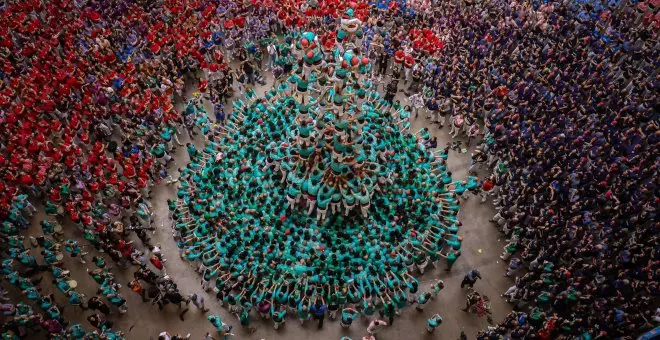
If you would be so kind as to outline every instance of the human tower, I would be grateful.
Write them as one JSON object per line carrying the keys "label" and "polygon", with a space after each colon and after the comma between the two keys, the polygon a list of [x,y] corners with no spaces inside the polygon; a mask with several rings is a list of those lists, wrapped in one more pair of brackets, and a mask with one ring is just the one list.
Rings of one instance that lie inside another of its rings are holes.
{"label": "human tower", "polygon": [[[185,258],[198,264],[205,287],[214,289],[233,311],[271,303],[275,313],[287,308],[307,310],[319,298],[331,305],[356,304],[365,315],[381,308],[402,308],[421,289],[415,276],[450,249],[460,250],[461,238],[457,236],[459,203],[453,192],[447,189],[452,177],[446,172],[446,153],[428,149],[429,132],[425,128],[415,134],[410,132],[409,113],[397,104],[382,100],[370,78],[371,61],[359,52],[361,24],[349,11],[336,33],[327,38],[306,31],[294,37],[296,49],[280,58],[296,58],[300,61],[285,81],[278,82],[260,99],[254,90],[248,90],[244,100],[236,100],[230,121],[211,138],[204,150],[191,153],[191,161],[181,174],[178,191],[178,201],[171,204],[176,238]],[[200,104],[191,103],[192,110],[204,110]]]}

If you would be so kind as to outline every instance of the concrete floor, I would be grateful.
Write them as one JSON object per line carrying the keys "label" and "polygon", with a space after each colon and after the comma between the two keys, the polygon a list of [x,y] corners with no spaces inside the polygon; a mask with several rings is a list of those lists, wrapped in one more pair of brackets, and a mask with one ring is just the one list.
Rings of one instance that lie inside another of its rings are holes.
{"label": "concrete floor", "polygon": [[[467,271],[477,267],[484,278],[476,283],[475,289],[491,298],[493,318],[498,323],[510,310],[510,306],[500,298],[500,294],[513,284],[512,280],[502,276],[506,265],[498,258],[504,244],[497,229],[487,220],[495,213],[491,203],[480,204],[478,198],[473,197],[461,202],[460,220],[464,223],[458,234],[464,238],[462,252],[451,273],[429,267],[425,275],[419,278],[421,283],[420,291],[428,290],[429,283],[437,278],[445,281],[445,288],[436,299],[428,304],[424,312],[420,313],[411,308],[406,309],[395,321],[393,326],[383,330],[377,335],[378,340],[399,339],[457,339],[463,329],[470,339],[488,325],[485,319],[461,311],[465,303],[465,291],[460,288],[460,282]],[[191,334],[191,339],[202,339],[206,333],[215,331],[204,315],[191,304],[183,322],[178,318],[176,307],[169,305],[160,313],[157,306],[143,303],[139,296],[126,287],[135,269],[122,270],[114,267],[113,271],[122,287],[121,292],[128,300],[129,312],[123,315],[114,314],[109,318],[116,323],[113,329],[123,330],[127,339],[156,339],[161,331],[167,331],[171,334]],[[288,319],[286,325],[277,331],[272,328],[272,321],[264,322],[253,316],[253,324],[258,330],[250,335],[240,326],[239,322],[217,303],[212,295],[203,293],[211,313],[220,315],[226,323],[234,325],[235,339],[340,339],[343,335],[360,340],[366,333],[366,323],[356,322],[348,329],[341,328],[337,321],[327,321],[322,330],[317,330],[315,323],[309,321],[302,327],[297,320]],[[152,236],[152,243],[161,245],[163,253],[168,260],[165,264],[168,273],[177,283],[183,293],[201,292],[199,276],[189,264],[179,259],[176,245],[172,237],[167,211],[166,199],[175,197],[175,186],[160,184],[153,188],[152,202],[154,207],[156,232]],[[85,268],[94,269],[90,260],[85,265],[71,261],[67,256],[67,267],[79,284],[77,290],[91,297],[99,286],[85,273]],[[451,150],[448,161],[448,170],[452,172],[454,180],[465,178],[470,164],[471,147],[464,155]],[[452,141],[447,128],[439,130],[421,115],[414,122],[411,131],[415,132],[427,126],[438,139],[440,148]],[[92,329],[84,318],[91,313],[69,308],[64,311],[66,319],[79,322],[88,329]],[[425,332],[426,320],[435,313],[442,314],[444,323],[431,335]],[[171,168],[172,174],[176,174],[176,169],[186,164],[188,159],[185,147],[179,147],[173,155],[175,162]],[[41,235],[39,223],[45,216],[41,210],[32,223],[29,235]],[[68,229],[67,237],[75,237],[85,244],[82,234],[74,227]],[[44,294],[57,289],[48,283],[51,274],[44,274]],[[62,305],[66,304],[64,296],[57,291],[54,296]],[[199,147],[204,143],[201,136],[192,141]],[[407,103],[406,97],[399,93],[401,103]],[[266,77],[269,87],[272,83],[272,75]],[[259,87],[258,91],[261,95],[267,87]],[[181,143],[189,142],[188,137],[182,137]],[[212,114],[211,105],[207,102],[208,113]],[[91,250],[88,259],[98,254]],[[105,255],[107,263],[113,265],[111,260]],[[195,90],[188,87],[188,96]],[[179,102],[177,109],[182,109]]]}

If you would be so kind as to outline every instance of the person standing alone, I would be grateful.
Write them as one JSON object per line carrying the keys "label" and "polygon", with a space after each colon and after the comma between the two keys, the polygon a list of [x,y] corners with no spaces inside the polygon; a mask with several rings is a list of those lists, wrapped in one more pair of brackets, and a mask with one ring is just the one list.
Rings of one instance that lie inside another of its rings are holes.
{"label": "person standing alone", "polygon": [[472,269],[466,274],[461,283],[461,288],[464,288],[465,285],[469,285],[469,288],[473,288],[474,282],[475,284],[478,279],[481,279],[480,272],[476,269]]}
{"label": "person standing alone", "polygon": [[327,307],[325,303],[323,303],[322,298],[317,298],[315,304],[311,307],[311,311],[314,319],[318,320],[318,327],[319,329],[323,327],[323,323]]}

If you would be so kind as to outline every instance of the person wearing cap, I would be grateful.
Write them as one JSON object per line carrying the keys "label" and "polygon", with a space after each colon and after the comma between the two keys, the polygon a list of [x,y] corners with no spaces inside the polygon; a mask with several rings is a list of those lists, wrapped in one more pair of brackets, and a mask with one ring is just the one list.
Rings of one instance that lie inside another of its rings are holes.
{"label": "person wearing cap", "polygon": [[475,269],[471,269],[473,270],[468,271],[466,275],[464,277],[461,283],[461,288],[464,288],[467,284],[471,289],[478,279],[481,279],[481,276],[479,270]]}

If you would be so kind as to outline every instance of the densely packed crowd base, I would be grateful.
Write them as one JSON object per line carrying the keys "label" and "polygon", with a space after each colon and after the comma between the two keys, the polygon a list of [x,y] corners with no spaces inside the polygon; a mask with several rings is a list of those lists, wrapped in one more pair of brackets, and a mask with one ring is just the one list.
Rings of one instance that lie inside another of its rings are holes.
{"label": "densely packed crowd base", "polygon": [[[409,132],[409,112],[393,100],[380,97],[368,75],[371,69],[369,60],[359,54],[359,49],[351,48],[361,31],[351,31],[338,30],[343,54],[334,48],[321,51],[312,32],[293,33],[284,39],[299,43],[296,50],[280,54],[280,58],[288,58],[290,52],[302,55],[289,77],[258,99],[253,89],[247,91],[245,100],[235,100],[232,117],[203,151],[189,147],[190,162],[179,178],[178,201],[169,204],[182,257],[194,262],[203,276],[203,286],[207,289],[214,285],[218,298],[228,303],[230,311],[247,323],[253,306],[262,316],[273,317],[276,330],[283,325],[287,312],[295,312],[301,322],[317,315],[326,303],[331,317],[343,310],[341,324],[348,328],[359,313],[372,318],[377,310],[393,312],[415,302],[419,311],[443,287],[439,281],[434,292],[422,292],[414,274],[423,273],[427,265],[460,250],[461,238],[457,236],[459,206],[450,174],[446,171],[446,154],[428,149],[431,139],[427,128],[415,135]],[[202,109],[192,101],[186,108],[187,115]],[[468,187],[478,188],[479,183],[472,178]]]}
{"label": "densely packed crowd base", "polygon": [[[209,77],[196,79],[200,91],[211,97],[217,122],[228,120],[222,105],[236,86],[242,91],[260,80],[264,61],[281,83],[289,79],[296,59],[282,57],[291,43],[280,33],[315,31],[320,45],[333,47],[342,23],[337,20],[350,8],[362,23],[361,53],[377,63],[372,76],[377,84],[388,78],[384,99],[391,101],[400,90],[398,79],[405,78],[412,117],[422,112],[433,122],[449,128],[453,137],[466,136],[481,143],[473,156],[474,168],[486,166],[494,173],[479,183],[483,199],[494,198],[499,211],[492,219],[509,239],[501,257],[508,262],[507,275],[518,273],[517,283],[504,293],[516,310],[500,324],[482,332],[480,338],[630,337],[657,325],[658,315],[652,310],[657,292],[657,170],[658,128],[655,96],[659,17],[657,1],[639,2],[562,1],[558,2],[513,1],[377,3],[324,1],[278,1],[253,5],[226,1],[4,1],[0,6],[0,56],[2,60],[0,91],[0,209],[3,258],[2,280],[25,298],[4,304],[2,330],[7,338],[23,338],[42,328],[53,338],[122,338],[121,332],[111,330],[106,302],[122,314],[128,307],[103,257],[114,259],[118,266],[138,265],[131,290],[160,305],[190,301],[204,309],[203,299],[181,296],[173,280],[162,272],[164,259],[158,247],[150,244],[147,231],[152,228],[148,188],[162,180],[173,182],[167,167],[180,133],[215,135],[216,130],[205,115],[174,111],[173,98],[183,98],[184,76],[203,69]],[[85,254],[104,252],[93,258],[89,273],[99,285],[98,295],[88,298],[78,293],[62,258],[68,255],[86,263]],[[87,317],[91,327],[64,321],[59,303],[64,302],[96,311]],[[52,217],[41,222],[43,233],[23,240],[19,235],[29,224],[38,201]],[[85,245],[61,236],[64,223],[70,221],[85,235]],[[213,314],[208,318],[224,335],[232,330]],[[45,293],[42,273],[53,277],[54,294]],[[467,192],[468,180],[453,184],[456,196]],[[143,248],[127,240],[133,232],[142,240]],[[325,315],[328,305],[314,305],[317,315]],[[465,280],[474,283],[479,273],[469,272]],[[431,329],[442,320],[435,316],[428,320]],[[472,293],[467,303],[484,304]],[[394,316],[397,309],[387,308],[382,316]],[[383,324],[375,318],[371,336]],[[358,312],[347,306],[347,318]]]}

